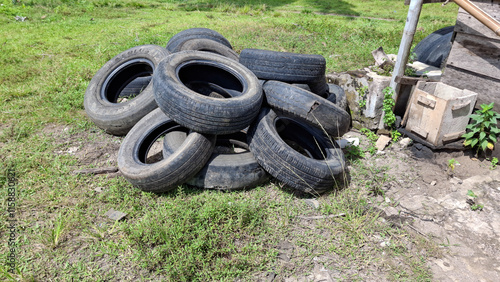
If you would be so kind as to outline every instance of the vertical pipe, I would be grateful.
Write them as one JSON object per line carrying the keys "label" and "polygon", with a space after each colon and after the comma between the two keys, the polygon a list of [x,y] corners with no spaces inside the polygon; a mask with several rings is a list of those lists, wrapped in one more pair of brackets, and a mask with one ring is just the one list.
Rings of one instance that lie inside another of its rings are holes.
{"label": "vertical pipe", "polygon": [[[400,86],[396,81],[396,76],[403,76],[409,56],[411,47],[418,22],[423,3],[423,0],[411,0],[406,21],[402,38],[398,52],[397,58],[391,79],[390,86],[393,90],[393,99],[396,100],[399,92]],[[379,129],[384,129],[384,113],[382,113],[381,119],[379,123]]]}

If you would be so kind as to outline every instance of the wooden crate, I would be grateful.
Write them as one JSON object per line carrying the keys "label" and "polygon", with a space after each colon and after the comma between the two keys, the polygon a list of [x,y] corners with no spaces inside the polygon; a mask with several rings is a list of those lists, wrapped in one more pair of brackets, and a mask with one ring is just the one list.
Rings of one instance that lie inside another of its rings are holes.
{"label": "wooden crate", "polygon": [[447,143],[455,141],[460,138],[465,132],[466,127],[469,121],[469,116],[473,111],[478,94],[467,89],[463,90],[448,85],[441,82],[422,82],[418,82],[412,95],[407,112],[406,130],[416,134],[434,146],[441,146]]}

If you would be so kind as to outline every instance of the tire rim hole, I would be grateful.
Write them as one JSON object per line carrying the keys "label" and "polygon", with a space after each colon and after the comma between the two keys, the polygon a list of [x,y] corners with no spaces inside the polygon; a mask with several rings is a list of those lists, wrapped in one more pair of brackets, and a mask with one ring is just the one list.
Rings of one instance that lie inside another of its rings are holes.
{"label": "tire rim hole", "polygon": [[188,88],[202,95],[214,98],[222,99],[227,98],[231,98],[232,96],[227,90],[215,84],[203,81],[194,81],[185,84]]}
{"label": "tire rim hole", "polygon": [[214,61],[202,60],[194,60],[178,66],[177,74],[181,82],[188,88],[201,95],[217,98],[223,97],[224,98],[229,98],[241,95],[245,90],[247,86],[242,77],[235,71],[226,65],[218,63]]}
{"label": "tire rim hole", "polygon": [[144,80],[149,79],[148,83],[144,88],[148,86],[154,71],[154,64],[146,59],[142,58],[128,61],[122,64],[113,71],[104,82],[101,89],[101,98],[111,103],[122,103],[130,101],[139,95],[143,91],[134,91],[137,93],[128,93],[127,91],[123,91],[128,86],[137,79]]}
{"label": "tire rim hole", "polygon": [[243,131],[231,134],[218,136],[216,142],[214,152],[221,154],[235,154],[244,153],[249,151],[248,145],[246,141],[246,135]]}
{"label": "tire rim hole", "polygon": [[296,122],[291,119],[279,117],[275,122],[275,126],[281,139],[291,148],[301,154],[309,158],[320,160],[325,160],[327,157],[327,152],[324,145],[323,141],[318,139],[310,133],[310,131],[302,125]]}
{"label": "tire rim hole", "polygon": [[137,157],[140,162],[146,164],[152,164],[163,160],[163,144],[165,135],[169,134],[169,132],[179,131],[183,131],[188,132],[188,129],[181,126],[174,122],[170,122],[159,125],[149,133],[139,145]]}
{"label": "tire rim hole", "polygon": [[144,89],[148,86],[152,79],[152,76],[146,76],[142,77],[138,77],[133,80],[124,87],[120,92],[116,103],[123,103],[133,99],[134,98],[141,94]]}

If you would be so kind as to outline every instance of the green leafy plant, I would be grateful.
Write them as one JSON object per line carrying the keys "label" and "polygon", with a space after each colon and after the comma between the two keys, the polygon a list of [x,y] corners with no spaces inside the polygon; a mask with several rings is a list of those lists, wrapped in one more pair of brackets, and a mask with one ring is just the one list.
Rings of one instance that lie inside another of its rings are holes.
{"label": "green leafy plant", "polygon": [[364,108],[366,105],[366,96],[368,92],[368,88],[366,85],[361,87],[358,90],[359,95],[359,99],[360,99],[358,104],[359,104],[360,109]]}
{"label": "green leafy plant", "polygon": [[399,131],[395,130],[391,130],[391,137],[393,142],[397,142],[401,136],[401,133]]}
{"label": "green leafy plant", "polygon": [[352,146],[347,146],[345,149],[345,155],[348,160],[354,161],[365,157],[365,152],[358,146],[350,145]]}
{"label": "green leafy plant", "polygon": [[368,138],[370,142],[370,146],[367,150],[371,155],[375,154],[377,151],[375,144],[378,139],[378,135],[377,135],[373,132],[367,128],[362,128],[360,131]]}
{"label": "green leafy plant", "polygon": [[498,164],[499,160],[497,159],[499,158],[493,157],[491,161],[490,169],[492,169],[492,170],[496,168]]}
{"label": "green leafy plant", "polygon": [[384,124],[389,128],[394,128],[396,119],[393,109],[395,105],[395,102],[393,98],[392,98],[394,91],[391,87],[387,86],[389,87],[384,88],[383,92],[384,96],[383,105],[384,116],[383,121],[384,119]]}
{"label": "green leafy plant", "polygon": [[473,198],[477,198],[477,196],[472,190],[468,190],[467,195],[468,196]]}
{"label": "green leafy plant", "polygon": [[456,162],[456,160],[452,158],[452,160],[451,158],[448,162],[448,168],[453,172],[455,168],[455,166],[459,164],[457,160]]}
{"label": "green leafy plant", "polygon": [[472,211],[483,210],[484,206],[483,204],[480,204],[476,202],[476,198],[478,197],[472,190],[468,190],[467,195],[468,196],[472,198],[473,199],[467,199],[466,203],[467,202],[469,204]]}
{"label": "green leafy plant", "polygon": [[497,141],[497,136],[500,132],[500,128],[497,127],[497,121],[500,117],[500,114],[499,114],[493,110],[494,104],[493,102],[489,104],[482,104],[481,109],[476,111],[474,114],[470,115],[472,121],[467,127],[468,132],[461,137],[465,138],[464,145],[469,146],[476,149],[476,157],[480,151],[485,152],[487,149],[492,150],[494,146]]}

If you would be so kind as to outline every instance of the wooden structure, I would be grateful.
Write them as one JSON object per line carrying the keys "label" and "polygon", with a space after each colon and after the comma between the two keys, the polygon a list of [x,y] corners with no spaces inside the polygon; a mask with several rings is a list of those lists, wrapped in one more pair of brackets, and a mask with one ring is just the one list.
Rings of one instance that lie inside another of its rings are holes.
{"label": "wooden structure", "polygon": [[469,115],[473,112],[473,108],[477,97],[476,93],[466,89],[462,90],[448,85],[441,82],[428,82],[420,81],[417,84],[408,107],[407,116],[409,117],[406,126],[406,130],[416,134],[434,146],[442,146],[448,143],[458,140],[466,132],[465,129],[469,121]]}
{"label": "wooden structure", "polygon": [[[494,102],[495,106],[494,110],[500,113],[500,37],[460,7],[458,14],[456,23],[454,40],[451,51],[446,63],[441,81],[449,85],[462,89],[467,89],[478,93],[477,104],[489,103]],[[473,3],[499,22],[500,20],[500,0],[470,0]]]}

